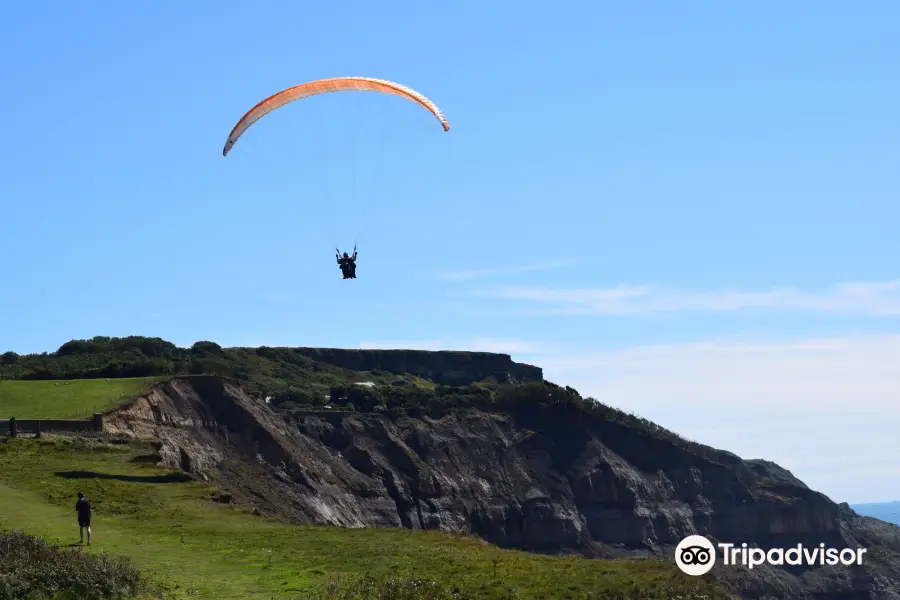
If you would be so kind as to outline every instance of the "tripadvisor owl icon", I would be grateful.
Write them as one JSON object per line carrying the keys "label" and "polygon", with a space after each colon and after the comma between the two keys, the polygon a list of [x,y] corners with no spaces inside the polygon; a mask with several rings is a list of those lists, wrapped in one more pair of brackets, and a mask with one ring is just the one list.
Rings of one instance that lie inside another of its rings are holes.
{"label": "tripadvisor owl icon", "polygon": [[677,546],[675,550],[675,562],[679,569],[686,574],[692,576],[704,575],[712,569],[716,561],[715,546],[705,537],[694,534],[683,539]]}

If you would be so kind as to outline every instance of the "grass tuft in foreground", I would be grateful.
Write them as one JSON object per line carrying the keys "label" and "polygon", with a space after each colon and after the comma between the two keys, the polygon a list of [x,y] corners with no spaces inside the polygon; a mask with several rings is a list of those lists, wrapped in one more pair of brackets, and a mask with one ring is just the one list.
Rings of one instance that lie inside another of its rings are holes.
{"label": "grass tuft in foreground", "polygon": [[90,600],[130,598],[155,592],[153,587],[130,562],[127,558],[99,553],[85,553],[79,548],[60,548],[39,537],[28,535],[20,531],[0,532],[0,600],[19,600],[41,598]]}

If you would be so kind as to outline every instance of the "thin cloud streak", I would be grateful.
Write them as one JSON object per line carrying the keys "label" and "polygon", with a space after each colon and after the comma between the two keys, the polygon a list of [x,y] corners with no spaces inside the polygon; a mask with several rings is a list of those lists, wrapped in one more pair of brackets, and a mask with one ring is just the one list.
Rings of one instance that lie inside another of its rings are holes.
{"label": "thin cloud streak", "polygon": [[841,283],[819,291],[806,291],[793,288],[778,288],[766,291],[715,290],[711,291],[682,290],[655,286],[620,286],[613,288],[587,289],[567,289],[532,286],[494,286],[480,290],[476,295],[539,305],[520,309],[515,313],[523,315],[630,315],[663,312],[692,311],[733,311],[754,309],[819,312],[879,316],[900,315],[900,280],[880,282],[863,282]]}
{"label": "thin cloud streak", "polygon": [[568,266],[572,263],[557,261],[555,262],[545,262],[513,267],[468,270],[444,273],[439,276],[442,280],[449,281],[462,281],[497,276],[544,270],[554,269]]}

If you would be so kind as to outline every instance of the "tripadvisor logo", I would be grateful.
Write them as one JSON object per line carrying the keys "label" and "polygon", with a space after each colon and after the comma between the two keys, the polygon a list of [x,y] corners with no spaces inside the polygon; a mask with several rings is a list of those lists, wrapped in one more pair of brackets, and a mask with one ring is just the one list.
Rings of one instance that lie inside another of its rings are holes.
{"label": "tripadvisor logo", "polygon": [[683,539],[675,549],[675,558],[676,564],[683,573],[693,576],[699,576],[707,573],[712,569],[716,561],[715,547],[705,536],[692,535]]}
{"label": "tripadvisor logo", "polygon": [[[728,566],[743,566],[749,569],[765,564],[776,566],[790,565],[794,566],[803,565],[810,566],[861,565],[863,556],[868,549],[862,548],[828,548],[823,544],[809,548],[801,544],[788,548],[773,548],[766,551],[760,548],[750,548],[746,542],[740,545],[729,543],[720,543],[716,545],[721,551],[722,564]],[[691,535],[681,541],[675,549],[675,561],[680,570],[688,575],[699,576],[708,573],[717,562],[716,546],[704,536]]]}

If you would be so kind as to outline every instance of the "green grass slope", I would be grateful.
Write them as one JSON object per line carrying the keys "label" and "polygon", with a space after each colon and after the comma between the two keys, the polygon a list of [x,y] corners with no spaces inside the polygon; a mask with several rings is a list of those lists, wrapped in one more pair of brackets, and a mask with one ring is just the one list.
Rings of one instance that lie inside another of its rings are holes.
{"label": "green grass slope", "polygon": [[62,419],[87,417],[96,412],[104,412],[115,408],[132,398],[147,391],[157,379],[149,377],[142,378],[64,380],[60,381],[28,381],[0,380],[0,419],[15,417],[23,419]]}
{"label": "green grass slope", "polygon": [[110,443],[82,438],[46,437],[42,439],[0,438],[0,529],[20,528],[66,545],[79,541],[74,509],[75,493],[82,489],[96,508],[93,521],[94,545],[84,551],[125,554],[148,575],[178,597],[233,599],[302,597],[304,590],[348,574],[406,573],[414,577],[477,589],[478,598],[532,598],[536,599],[627,598],[717,597],[707,581],[688,578],[666,561],[602,561],[571,557],[551,557],[498,549],[468,536],[435,532],[295,526],[267,521],[242,508],[213,503],[210,498],[215,489],[139,461],[150,449],[138,443]]}

